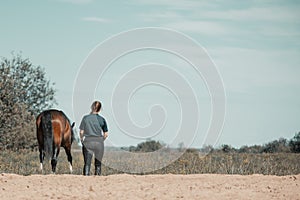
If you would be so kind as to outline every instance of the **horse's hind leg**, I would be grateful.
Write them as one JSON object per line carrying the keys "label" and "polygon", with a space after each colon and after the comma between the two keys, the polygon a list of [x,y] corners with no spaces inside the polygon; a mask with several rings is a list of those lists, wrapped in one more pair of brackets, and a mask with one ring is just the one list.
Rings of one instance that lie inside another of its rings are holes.
{"label": "horse's hind leg", "polygon": [[40,155],[39,153],[40,163],[40,170],[43,171],[43,161],[45,156],[44,152],[40,147],[39,151]]}
{"label": "horse's hind leg", "polygon": [[56,146],[55,145],[54,150],[51,161],[52,171],[54,174],[56,172],[57,158],[59,154],[60,148]]}
{"label": "horse's hind leg", "polygon": [[72,169],[72,161],[71,148],[65,147],[64,147],[67,157],[69,164],[70,172],[71,174],[73,170]]}

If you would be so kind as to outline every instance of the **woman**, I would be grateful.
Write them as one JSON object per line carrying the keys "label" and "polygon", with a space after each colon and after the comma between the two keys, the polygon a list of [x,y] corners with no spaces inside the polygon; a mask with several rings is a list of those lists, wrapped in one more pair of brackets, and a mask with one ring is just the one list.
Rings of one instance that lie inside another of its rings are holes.
{"label": "woman", "polygon": [[91,113],[83,117],[80,126],[80,137],[83,145],[82,149],[83,153],[84,161],[83,175],[90,176],[90,170],[93,153],[95,156],[95,175],[101,175],[101,163],[104,151],[104,141],[108,136],[108,130],[107,126],[106,121],[103,117],[99,115],[101,108],[101,104],[99,101],[95,101],[91,106]]}

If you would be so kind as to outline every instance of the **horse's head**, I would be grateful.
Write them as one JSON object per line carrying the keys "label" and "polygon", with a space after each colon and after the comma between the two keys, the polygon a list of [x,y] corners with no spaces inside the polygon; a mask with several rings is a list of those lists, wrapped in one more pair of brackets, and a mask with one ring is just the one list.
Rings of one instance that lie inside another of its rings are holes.
{"label": "horse's head", "polygon": [[72,142],[75,140],[80,147],[82,145],[80,139],[80,137],[76,128],[75,127],[75,122],[73,122],[71,126],[72,136]]}
{"label": "horse's head", "polygon": [[75,127],[74,129],[75,125],[75,123],[74,121],[71,125],[71,132],[72,140],[71,138],[72,142],[75,138],[76,140],[76,135],[74,134],[74,130],[76,133]]}

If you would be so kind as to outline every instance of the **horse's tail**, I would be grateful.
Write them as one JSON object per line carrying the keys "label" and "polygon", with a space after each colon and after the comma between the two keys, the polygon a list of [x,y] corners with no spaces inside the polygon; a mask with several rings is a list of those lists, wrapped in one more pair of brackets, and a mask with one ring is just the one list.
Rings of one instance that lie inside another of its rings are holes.
{"label": "horse's tail", "polygon": [[46,158],[49,159],[52,157],[53,153],[53,138],[52,123],[52,119],[51,112],[49,111],[45,111],[44,114],[41,119],[43,134],[44,146],[44,150]]}

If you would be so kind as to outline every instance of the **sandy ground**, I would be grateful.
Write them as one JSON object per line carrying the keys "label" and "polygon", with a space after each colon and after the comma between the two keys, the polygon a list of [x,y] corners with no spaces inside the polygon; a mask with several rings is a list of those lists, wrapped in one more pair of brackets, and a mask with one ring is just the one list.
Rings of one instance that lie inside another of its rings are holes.
{"label": "sandy ground", "polygon": [[300,199],[300,175],[293,176],[275,176],[253,175],[248,176],[236,175],[222,175],[210,174],[188,175],[147,175],[143,176],[137,175],[129,175],[125,174],[119,175],[102,176],[98,177],[94,176],[87,177],[75,175],[39,175],[23,176],[12,174],[0,174],[0,199],[71,199],[75,200],[94,199],[191,199],[280,199]]}

